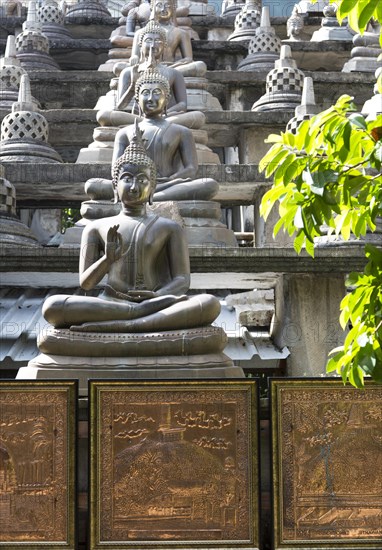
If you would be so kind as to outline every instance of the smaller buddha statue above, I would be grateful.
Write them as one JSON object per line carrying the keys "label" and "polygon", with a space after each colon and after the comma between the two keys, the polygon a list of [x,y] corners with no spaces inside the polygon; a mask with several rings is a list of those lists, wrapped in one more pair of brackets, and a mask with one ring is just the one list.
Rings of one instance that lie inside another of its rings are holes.
{"label": "smaller buddha statue above", "polygon": [[182,228],[174,221],[147,213],[146,206],[151,200],[155,189],[156,179],[155,164],[145,151],[140,130],[136,124],[130,137],[129,145],[113,165],[113,184],[116,195],[122,203],[122,211],[116,216],[97,220],[87,225],[82,235],[80,259],[80,284],[83,289],[92,290],[107,274],[107,284],[99,297],[58,295],[46,299],[43,309],[44,318],[56,328],[69,328],[77,332],[153,332],[207,326],[215,320],[221,308],[217,298],[207,294],[188,297],[184,294],[189,288],[190,279],[188,249]]}
{"label": "smaller buddha statue above", "polygon": [[[187,110],[187,93],[184,78],[181,72],[161,62],[166,44],[166,34],[160,25],[155,20],[150,20],[148,24],[143,28],[140,36],[141,56],[141,61],[138,65],[128,66],[123,69],[119,77],[117,97],[117,110],[101,109],[97,114],[97,120],[101,126],[121,126],[134,123],[135,117],[139,114],[137,104],[130,101],[134,98],[136,81],[142,73],[148,69],[155,69],[168,80],[170,87],[170,98],[165,114],[166,118],[172,121],[191,128],[200,128],[205,122],[205,117],[201,111],[184,112]],[[117,64],[113,70],[117,75],[121,64]]]}
{"label": "smaller buddha statue above", "polygon": [[[189,33],[177,25],[175,0],[151,0],[151,18],[155,20],[164,31],[166,35],[166,47],[163,53],[163,63],[179,70],[186,76],[203,76],[206,72],[206,66],[204,62],[200,61],[193,61],[193,57],[191,39]],[[130,60],[130,66],[138,64],[141,58],[141,35],[145,29],[140,29],[135,33]]]}
{"label": "smaller buddha statue above", "polygon": [[[195,143],[190,129],[166,120],[164,116],[170,96],[170,87],[167,79],[156,70],[148,70],[138,79],[135,90],[135,96],[143,116],[139,126],[147,145],[148,155],[154,160],[158,170],[157,185],[154,197],[156,201],[169,200],[209,200],[216,194],[218,187],[217,182],[209,178],[195,179],[198,167]],[[124,152],[131,140],[134,130],[132,126],[119,129],[114,144],[113,165]]]}

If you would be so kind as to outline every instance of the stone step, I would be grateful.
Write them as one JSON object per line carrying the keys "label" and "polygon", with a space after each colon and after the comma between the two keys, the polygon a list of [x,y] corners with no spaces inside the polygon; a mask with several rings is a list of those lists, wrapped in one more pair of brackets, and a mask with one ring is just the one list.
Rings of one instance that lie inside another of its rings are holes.
{"label": "stone step", "polygon": [[[87,180],[94,177],[111,178],[109,165],[81,164],[10,163],[5,165],[5,177],[16,187],[17,207],[22,208],[56,208],[79,207],[81,202],[88,199],[84,191],[84,185]],[[259,174],[258,165],[200,165],[197,177],[211,177],[219,182],[219,191],[215,199],[224,205],[254,204],[269,184],[265,180],[263,175]]]}
{"label": "stone step", "polygon": [[[72,109],[94,109],[99,97],[109,92],[111,73],[88,70],[84,71],[31,71],[30,76],[32,93],[40,102],[43,109],[55,109],[59,108]],[[218,98],[224,110],[250,110],[253,104],[265,91],[265,85],[266,73],[256,73],[226,70],[207,71],[207,89],[210,93]],[[355,97],[356,104],[361,107],[365,101],[372,96],[375,79],[374,75],[370,73],[344,73],[336,71],[325,72],[315,71],[305,71],[305,76],[313,77],[317,104],[324,108],[332,104],[334,100],[342,94],[348,93]]]}

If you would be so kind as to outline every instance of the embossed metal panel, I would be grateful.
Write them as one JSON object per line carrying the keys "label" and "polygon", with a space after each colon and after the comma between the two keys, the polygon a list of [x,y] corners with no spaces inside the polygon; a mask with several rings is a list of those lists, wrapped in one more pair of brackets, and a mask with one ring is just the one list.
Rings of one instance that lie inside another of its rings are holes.
{"label": "embossed metal panel", "polygon": [[90,550],[104,548],[115,549],[138,548],[258,548],[259,529],[258,512],[259,483],[258,478],[257,417],[257,386],[255,381],[249,381],[115,382],[91,381],[90,386],[90,474]]}
{"label": "embossed metal panel", "polygon": [[369,383],[363,391],[343,384],[341,380],[335,379],[285,379],[271,381],[272,418],[274,522],[275,550],[308,549],[312,550],[337,549],[365,549],[376,550],[382,548],[382,386]]}
{"label": "embossed metal panel", "polygon": [[76,541],[75,522],[75,445],[77,383],[73,381],[58,382],[16,381],[0,381],[0,548],[6,550],[25,549],[74,549]]}

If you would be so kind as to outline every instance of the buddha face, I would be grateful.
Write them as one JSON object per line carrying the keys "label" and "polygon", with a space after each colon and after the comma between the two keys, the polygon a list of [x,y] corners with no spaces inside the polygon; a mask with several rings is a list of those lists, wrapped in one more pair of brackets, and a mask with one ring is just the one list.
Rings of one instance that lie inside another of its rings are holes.
{"label": "buddha face", "polygon": [[166,94],[164,90],[159,83],[152,82],[154,83],[143,83],[139,91],[138,102],[141,109],[145,116],[149,118],[162,114],[165,110],[167,103],[167,99]]}
{"label": "buddha face", "polygon": [[136,206],[144,204],[148,202],[152,191],[151,170],[149,166],[137,166],[133,164],[126,164],[121,167],[120,175],[117,184],[117,190],[120,199],[123,204],[131,206]]}
{"label": "buddha face", "polygon": [[167,0],[156,0],[154,3],[154,8],[156,17],[158,22],[169,21],[173,16],[173,6],[171,1]]}
{"label": "buddha face", "polygon": [[150,48],[153,48],[153,54],[156,59],[160,58],[164,50],[164,43],[162,39],[161,35],[153,32],[149,32],[143,37],[142,44],[142,49],[143,53],[146,58],[148,57],[150,52]]}

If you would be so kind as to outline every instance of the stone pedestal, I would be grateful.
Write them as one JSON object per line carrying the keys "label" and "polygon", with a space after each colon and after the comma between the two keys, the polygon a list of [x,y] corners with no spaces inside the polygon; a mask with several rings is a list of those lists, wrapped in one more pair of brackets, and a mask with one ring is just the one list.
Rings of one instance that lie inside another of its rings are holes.
{"label": "stone pedestal", "polygon": [[342,71],[345,72],[353,72],[357,71],[362,72],[375,72],[381,65],[377,57],[382,54],[382,50],[379,44],[379,37],[380,29],[375,32],[366,32],[362,35],[356,34],[353,39],[354,46],[351,52],[351,59],[344,64]]}
{"label": "stone pedestal", "polygon": [[217,327],[208,326],[194,329],[167,331],[156,333],[80,333],[67,330],[50,328],[39,335],[39,348],[42,353],[19,370],[17,379],[68,379],[79,378],[79,396],[87,396],[88,379],[167,379],[222,378],[240,378],[244,376],[242,369],[234,366],[232,360],[223,353],[227,338],[223,330]]}
{"label": "stone pedestal", "polygon": [[331,4],[323,8],[324,17],[321,24],[321,28],[313,33],[311,40],[316,42],[329,40],[346,41],[352,41],[354,34],[348,26],[346,21],[340,25],[336,17],[337,7],[335,4]]}

